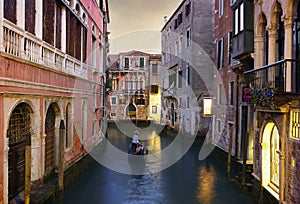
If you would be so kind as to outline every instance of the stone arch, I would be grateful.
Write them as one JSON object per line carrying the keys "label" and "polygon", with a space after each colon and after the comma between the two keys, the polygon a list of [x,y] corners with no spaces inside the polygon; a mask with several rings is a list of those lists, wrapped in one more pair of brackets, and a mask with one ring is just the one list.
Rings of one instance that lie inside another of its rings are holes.
{"label": "stone arch", "polygon": [[264,31],[266,30],[267,23],[267,19],[265,14],[263,13],[265,12],[261,12],[258,17],[256,28],[256,34],[260,35],[264,35]]}
{"label": "stone arch", "polygon": [[25,186],[25,182],[30,182],[31,178],[27,180],[25,176],[25,166],[31,166],[31,160],[26,160],[26,155],[29,153],[25,151],[26,146],[31,146],[33,119],[33,110],[29,104],[25,102],[19,102],[14,107],[11,112],[9,117],[6,138],[7,136],[9,149],[8,152],[8,196],[9,200],[16,196],[19,193],[24,190]]}
{"label": "stone arch", "polygon": [[125,110],[123,111],[127,114],[124,114],[125,118],[130,117],[136,117],[138,113],[137,114],[138,110],[138,109],[134,103],[129,103],[129,105],[128,103],[126,107],[125,105]]}
{"label": "stone arch", "polygon": [[280,20],[282,16],[277,16],[281,13],[283,13],[282,7],[278,0],[275,0],[271,8],[270,17],[270,21],[269,19],[270,24],[278,26],[276,25],[279,17]]}
{"label": "stone arch", "polygon": [[57,169],[58,154],[58,150],[59,132],[59,126],[61,118],[61,111],[59,105],[55,102],[51,102],[53,103],[50,103],[45,114],[44,133],[45,131],[45,146],[44,167],[44,178],[47,182],[47,178],[48,179],[55,175],[54,174],[55,169]]}

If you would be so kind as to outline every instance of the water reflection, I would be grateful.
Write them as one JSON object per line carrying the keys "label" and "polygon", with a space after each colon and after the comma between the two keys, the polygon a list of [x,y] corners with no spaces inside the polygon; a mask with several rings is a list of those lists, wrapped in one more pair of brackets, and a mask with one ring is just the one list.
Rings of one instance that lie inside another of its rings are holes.
{"label": "water reflection", "polygon": [[198,185],[196,195],[199,202],[199,203],[208,204],[213,203],[214,198],[215,200],[216,193],[216,189],[215,189],[217,177],[216,171],[212,165],[204,165],[199,168],[199,170],[197,179],[198,181]]}
{"label": "water reflection", "polygon": [[162,188],[162,184],[161,183],[162,179],[160,174],[146,174],[148,175],[143,175],[133,176],[129,181],[128,180],[126,193],[127,197],[124,201],[123,203],[131,203],[129,204],[136,203],[165,203],[166,199]]}

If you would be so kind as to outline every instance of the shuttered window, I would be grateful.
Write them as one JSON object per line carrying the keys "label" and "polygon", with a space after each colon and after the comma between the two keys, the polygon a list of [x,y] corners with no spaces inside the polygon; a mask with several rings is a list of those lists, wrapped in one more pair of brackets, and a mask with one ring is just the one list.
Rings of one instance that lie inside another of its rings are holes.
{"label": "shuttered window", "polygon": [[43,3],[43,41],[45,41],[54,46],[54,16],[55,12],[54,7],[54,0],[44,0]]}
{"label": "shuttered window", "polygon": [[10,21],[14,23],[15,25],[16,23],[16,0],[4,0],[4,18],[5,18]]}
{"label": "shuttered window", "polygon": [[25,30],[33,34],[35,34],[35,0],[26,0],[25,3]]}

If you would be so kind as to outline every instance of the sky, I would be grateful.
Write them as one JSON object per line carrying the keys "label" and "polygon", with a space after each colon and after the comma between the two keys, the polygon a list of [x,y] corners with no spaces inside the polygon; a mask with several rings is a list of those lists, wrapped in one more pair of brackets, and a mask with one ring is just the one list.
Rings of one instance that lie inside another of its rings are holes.
{"label": "sky", "polygon": [[110,54],[115,54],[122,52],[133,50],[138,50],[151,53],[160,53],[161,45],[160,32],[164,24],[164,16],[172,17],[171,16],[183,0],[110,0],[109,4],[110,24],[108,25],[110,48]]}

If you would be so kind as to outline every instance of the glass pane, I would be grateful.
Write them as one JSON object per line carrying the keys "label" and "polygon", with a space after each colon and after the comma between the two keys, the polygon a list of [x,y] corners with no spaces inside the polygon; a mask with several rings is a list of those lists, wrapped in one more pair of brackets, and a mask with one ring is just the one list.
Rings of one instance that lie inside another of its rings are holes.
{"label": "glass pane", "polygon": [[243,31],[244,29],[244,6],[243,2],[240,6],[240,31]]}

